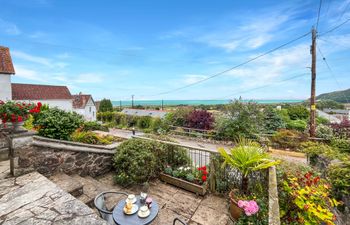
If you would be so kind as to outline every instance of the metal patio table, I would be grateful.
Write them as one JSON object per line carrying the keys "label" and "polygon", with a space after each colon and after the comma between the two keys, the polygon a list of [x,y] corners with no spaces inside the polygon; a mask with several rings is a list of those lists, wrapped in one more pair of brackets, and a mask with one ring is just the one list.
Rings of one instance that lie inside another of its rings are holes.
{"label": "metal patio table", "polygon": [[[150,214],[149,216],[145,218],[141,218],[137,215],[137,211],[136,213],[132,215],[128,215],[124,213],[123,209],[125,205],[125,200],[122,200],[118,202],[113,211],[113,219],[117,225],[144,225],[151,224],[151,223],[157,216],[159,211],[159,207],[156,201],[153,199],[151,208],[150,209]],[[140,202],[140,196],[137,196],[137,200],[135,204],[137,204],[139,208],[143,206]]]}

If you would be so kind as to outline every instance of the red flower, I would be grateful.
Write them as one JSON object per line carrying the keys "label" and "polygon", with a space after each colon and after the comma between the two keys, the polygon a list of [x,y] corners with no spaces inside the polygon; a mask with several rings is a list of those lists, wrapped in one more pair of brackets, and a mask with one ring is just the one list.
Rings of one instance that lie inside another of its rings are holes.
{"label": "red flower", "polygon": [[206,170],[207,169],[206,166],[200,167],[203,169],[201,170]]}
{"label": "red flower", "polygon": [[208,173],[205,169],[202,173],[204,174],[202,175],[208,175]]}
{"label": "red flower", "polygon": [[207,176],[203,175],[202,177],[202,181],[205,182],[207,180]]}
{"label": "red flower", "polygon": [[316,184],[320,181],[320,177],[318,176],[313,179],[313,183]]}
{"label": "red flower", "polygon": [[0,105],[6,104],[4,102],[4,101],[0,100]]}
{"label": "red flower", "polygon": [[42,107],[42,103],[40,102],[38,102],[37,105],[39,109]]}
{"label": "red flower", "polygon": [[17,119],[18,122],[22,122],[23,120],[22,116],[18,116]]}
{"label": "red flower", "polygon": [[312,173],[310,172],[307,173],[303,176],[307,179],[311,179],[310,178],[312,175]]}

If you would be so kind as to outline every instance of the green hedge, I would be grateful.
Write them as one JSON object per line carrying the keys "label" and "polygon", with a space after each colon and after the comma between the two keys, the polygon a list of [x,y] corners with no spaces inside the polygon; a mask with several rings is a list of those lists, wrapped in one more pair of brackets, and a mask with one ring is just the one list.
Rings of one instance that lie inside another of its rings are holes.
{"label": "green hedge", "polygon": [[164,144],[156,141],[137,139],[130,139],[119,145],[113,159],[116,172],[115,181],[119,184],[123,185],[136,184],[140,184],[156,177],[168,165],[175,167],[189,164],[190,160],[185,149],[177,146]]}

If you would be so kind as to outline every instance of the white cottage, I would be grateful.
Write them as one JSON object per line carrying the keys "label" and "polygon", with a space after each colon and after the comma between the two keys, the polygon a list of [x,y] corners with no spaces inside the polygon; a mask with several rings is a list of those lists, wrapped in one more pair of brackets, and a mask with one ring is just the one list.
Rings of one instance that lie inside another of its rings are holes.
{"label": "white cottage", "polygon": [[76,95],[72,96],[69,90],[66,86],[47,85],[29,84],[25,84],[11,83],[11,76],[15,74],[15,72],[11,57],[9,48],[0,46],[0,100],[6,101],[11,100],[25,102],[32,102],[36,103],[40,101],[42,104],[46,104],[51,107],[55,107],[69,112],[74,111],[84,116],[85,119],[92,121],[96,120],[96,107],[91,95]]}
{"label": "white cottage", "polygon": [[96,121],[96,106],[94,101],[91,95],[88,95],[80,93],[77,95],[73,95],[73,111],[81,115],[88,121]]}

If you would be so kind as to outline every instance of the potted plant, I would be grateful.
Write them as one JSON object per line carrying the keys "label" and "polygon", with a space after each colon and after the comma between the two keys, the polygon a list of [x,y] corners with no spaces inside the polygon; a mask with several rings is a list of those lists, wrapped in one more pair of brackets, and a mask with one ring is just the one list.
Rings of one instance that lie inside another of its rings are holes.
{"label": "potted plant", "polygon": [[[241,175],[241,192],[245,195],[249,195],[249,175],[254,171],[266,169],[279,163],[279,161],[270,160],[269,156],[259,144],[250,140],[243,138],[239,138],[237,145],[228,152],[224,149],[220,147],[219,151],[224,160],[223,166],[228,165],[240,171]],[[230,211],[231,215],[234,219],[238,219],[242,213],[242,209],[238,205],[238,199],[236,199],[234,190],[232,190],[229,195],[230,199]]]}
{"label": "potted plant", "polygon": [[21,130],[25,120],[27,119],[30,114],[39,113],[42,105],[39,101],[37,104],[31,103],[27,103],[23,102],[23,103],[11,101],[4,102],[0,100],[0,118],[5,127],[10,123],[15,131],[19,131]]}
{"label": "potted plant", "polygon": [[188,191],[196,193],[198,195],[205,195],[207,190],[207,181],[208,173],[207,168],[206,166],[198,167],[199,168],[186,167],[182,166],[174,169],[172,167],[168,166],[167,168],[166,166],[164,173],[160,173],[160,179],[165,182],[184,189]]}

